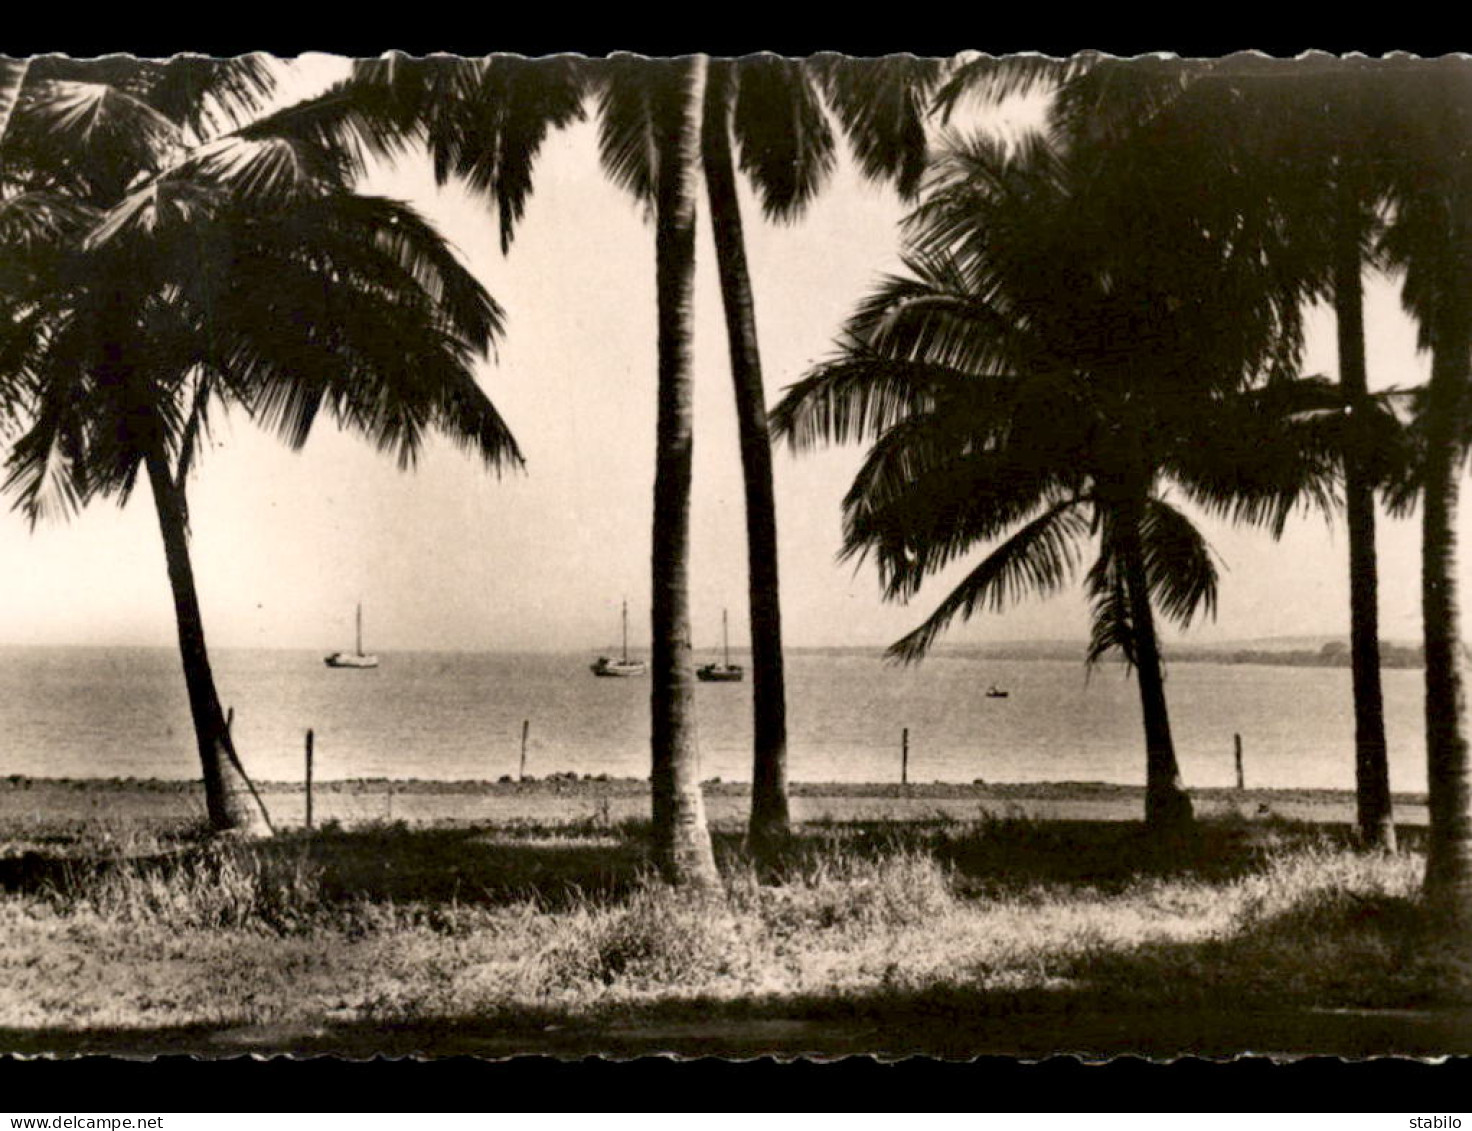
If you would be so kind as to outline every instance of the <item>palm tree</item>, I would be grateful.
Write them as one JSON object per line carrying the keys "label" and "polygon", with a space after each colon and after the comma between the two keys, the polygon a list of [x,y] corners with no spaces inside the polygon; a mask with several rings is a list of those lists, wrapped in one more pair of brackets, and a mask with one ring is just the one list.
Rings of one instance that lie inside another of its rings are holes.
{"label": "palm tree", "polygon": [[[924,97],[939,64],[907,56],[859,61],[824,55],[803,63],[767,55],[710,63],[704,97],[701,152],[712,216],[735,388],[746,494],[753,681],[754,742],[751,840],[758,852],[780,839],[788,829],[785,708],[774,491],[755,315],[736,191],[736,153],[771,219],[794,220],[821,186],[832,166],[834,139],[823,110],[826,102],[855,146],[863,171],[872,178],[893,180],[905,195],[913,193],[925,163]],[[532,166],[547,132],[582,118],[585,95],[598,93],[603,133],[602,161],[610,176],[646,205],[653,205],[649,74],[641,61],[623,57],[587,65],[565,57],[530,61],[498,56],[480,60],[392,56],[355,66],[354,77],[311,107],[294,110],[294,127],[320,138],[352,136],[363,150],[396,156],[412,140],[427,144],[440,182],[456,176],[497,202],[502,248],[508,248],[532,186]]]}
{"label": "palm tree", "polygon": [[1175,150],[1181,167],[1226,206],[1286,226],[1280,269],[1289,288],[1329,299],[1335,312],[1340,384],[1346,421],[1341,444],[1350,585],[1351,664],[1355,727],[1357,826],[1363,843],[1393,850],[1396,840],[1390,785],[1380,665],[1375,494],[1385,435],[1383,406],[1369,393],[1364,330],[1363,275],[1375,262],[1374,249],[1387,182],[1387,156],[1394,152],[1394,128],[1386,109],[1400,68],[1392,62],[1319,56],[1289,61],[1239,55],[1216,60],[1130,62],[1097,60],[1075,70],[1061,87],[1055,117],[1074,135],[1108,143],[1132,140],[1156,151]]}
{"label": "palm tree", "polygon": [[955,143],[937,164],[930,193],[907,223],[912,236],[907,275],[888,279],[854,314],[837,358],[792,387],[774,412],[776,430],[797,448],[868,438],[874,443],[845,500],[844,555],[875,555],[886,598],[909,598],[926,578],[977,545],[1007,536],[890,654],[907,661],[919,659],[951,621],[986,606],[999,611],[1027,591],[1051,594],[1075,574],[1083,541],[1096,538],[1099,551],[1085,577],[1094,615],[1089,661],[1119,649],[1138,674],[1147,750],[1146,823],[1158,835],[1178,834],[1193,818],[1174,752],[1155,625],[1156,610],[1184,624],[1214,608],[1217,576],[1210,549],[1185,514],[1167,499],[1167,482],[1208,511],[1280,527],[1297,501],[1329,490],[1317,444],[1289,438],[1296,413],[1325,406],[1321,382],[1277,380],[1248,391],[1250,377],[1288,364],[1297,347],[1296,306],[1253,300],[1253,266],[1175,209],[1156,210],[1136,184],[1111,183],[1063,151],[1035,139],[1012,153],[980,139]]}
{"label": "palm tree", "polygon": [[[185,679],[214,829],[270,827],[258,798],[252,799],[214,685],[188,546],[187,480],[215,413],[233,405],[299,448],[323,410],[411,465],[427,431],[440,431],[496,468],[521,462],[513,438],[474,378],[472,366],[500,329],[501,311],[427,223],[405,204],[354,194],[335,155],[250,126],[209,138],[209,126],[224,119],[224,98],[198,103],[199,71],[106,60],[98,73],[68,62],[23,89],[4,156],[7,180],[25,174],[0,202],[5,328],[0,374],[25,389],[30,425],[12,449],[7,484],[31,519],[77,509],[97,495],[127,500],[142,473],[148,478],[164,540]],[[217,86],[227,92],[239,75],[225,74]]]}
{"label": "palm tree", "polygon": [[860,154],[862,169],[874,179],[892,180],[906,198],[918,187],[926,156],[925,97],[939,70],[938,62],[906,56],[859,60],[824,55],[803,62],[767,54],[711,61],[704,102],[702,158],[725,315],[740,442],[746,509],[750,630],[753,676],[753,777],[749,840],[759,857],[788,835],[787,746],[775,498],[765,395],[753,297],[737,189],[735,151],[770,220],[796,221],[822,186],[833,165],[834,139],[824,112],[825,99]]}
{"label": "palm tree", "polygon": [[[622,155],[633,152],[624,145],[627,129],[649,130],[648,148],[638,163],[640,177],[648,170],[656,229],[659,382],[652,566],[652,779],[656,861],[670,882],[704,888],[719,886],[703,805],[694,712],[694,667],[690,649],[689,585],[690,499],[693,443],[692,309],[695,261],[696,165],[700,144],[700,114],[707,64],[703,56],[677,61],[619,61],[631,65],[610,76],[603,103],[605,155],[613,144]],[[618,167],[630,171],[637,166],[631,161]]]}
{"label": "palm tree", "polygon": [[1404,304],[1419,323],[1421,347],[1431,351],[1432,363],[1422,416],[1422,601],[1426,690],[1425,703],[1430,827],[1424,889],[1429,906],[1462,924],[1472,918],[1472,746],[1469,742],[1466,663],[1457,580],[1457,515],[1467,436],[1472,357],[1472,165],[1467,156],[1472,133],[1472,70],[1461,60],[1448,58],[1417,65],[1396,107],[1401,113],[1400,164],[1393,188],[1395,216],[1385,240],[1391,259],[1405,268]]}
{"label": "palm tree", "polygon": [[419,143],[427,147],[440,184],[457,177],[496,204],[503,251],[508,249],[532,188],[534,162],[547,133],[583,118],[586,98],[597,98],[602,163],[609,176],[649,209],[655,223],[659,388],[652,568],[652,652],[651,741],[655,862],[670,882],[710,888],[718,883],[699,784],[689,625],[688,579],[691,434],[690,355],[695,213],[694,182],[707,65],[705,59],[654,60],[619,54],[597,62],[563,57],[532,60],[498,56],[472,60],[437,57],[416,60],[395,54],[356,65],[353,76],[311,103],[277,117],[272,126],[334,147],[351,161],[370,153],[392,157]]}

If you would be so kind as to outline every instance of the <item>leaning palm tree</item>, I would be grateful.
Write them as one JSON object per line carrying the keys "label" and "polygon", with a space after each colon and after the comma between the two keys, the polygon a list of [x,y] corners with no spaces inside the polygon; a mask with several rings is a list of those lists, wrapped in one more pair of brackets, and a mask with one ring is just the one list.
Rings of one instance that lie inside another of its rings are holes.
{"label": "leaning palm tree", "polygon": [[773,415],[777,431],[799,449],[866,438],[874,443],[844,501],[844,554],[875,557],[886,597],[907,600],[928,577],[976,546],[1003,539],[891,654],[906,661],[920,659],[951,621],[988,607],[999,611],[1028,591],[1051,594],[1074,576],[1090,538],[1098,548],[1085,580],[1094,612],[1089,661],[1118,649],[1137,672],[1146,738],[1146,823],[1158,834],[1180,833],[1193,819],[1173,745],[1155,622],[1157,612],[1184,624],[1214,607],[1218,579],[1211,550],[1189,519],[1167,496],[1172,482],[1188,500],[1219,514],[1280,526],[1300,499],[1330,490],[1319,443],[1287,442],[1299,410],[1324,407],[1321,383],[1280,379],[1248,390],[1250,378],[1288,363],[1297,346],[1296,308],[1251,300],[1251,265],[1179,213],[1154,211],[1135,187],[1109,184],[1064,152],[1036,139],[1010,154],[991,141],[956,142],[939,163],[927,199],[911,216],[908,274],[888,279],[853,315],[838,356],[790,389]]}
{"label": "leaning palm tree", "polygon": [[724,309],[737,415],[746,507],[750,631],[753,677],[753,776],[749,839],[754,851],[761,855],[789,833],[786,718],[775,501],[770,440],[754,302],[737,188],[737,163],[756,191],[767,219],[794,222],[821,189],[833,165],[835,144],[824,106],[829,107],[858,154],[862,171],[872,179],[891,181],[907,199],[916,191],[926,162],[926,98],[939,73],[940,62],[903,55],[861,60],[825,55],[806,60],[756,55],[711,61],[704,102],[702,159]]}
{"label": "leaning palm tree", "polygon": [[[473,366],[500,329],[501,311],[425,220],[404,204],[355,194],[333,153],[248,126],[210,138],[207,125],[221,120],[218,108],[174,101],[175,85],[125,69],[47,77],[22,91],[6,152],[28,176],[0,197],[0,303],[3,309],[0,375],[24,390],[30,425],[12,449],[7,485],[31,519],[73,511],[97,496],[127,500],[142,476],[149,482],[165,548],[188,696],[214,829],[270,827],[257,797],[252,799],[213,681],[188,543],[187,481],[215,416],[233,406],[300,448],[324,411],[409,466],[431,430],[441,432],[497,468],[521,462],[513,438],[474,378]],[[58,137],[79,128],[100,152],[57,156]]]}

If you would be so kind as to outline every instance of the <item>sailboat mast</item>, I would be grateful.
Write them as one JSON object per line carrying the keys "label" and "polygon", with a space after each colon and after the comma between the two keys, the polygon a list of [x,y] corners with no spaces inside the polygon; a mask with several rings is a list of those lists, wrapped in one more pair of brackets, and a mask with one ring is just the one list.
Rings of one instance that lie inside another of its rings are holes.
{"label": "sailboat mast", "polygon": [[727,610],[723,609],[723,643],[724,663],[725,667],[730,668],[728,631],[727,620]]}
{"label": "sailboat mast", "polygon": [[356,611],[356,652],[359,656],[363,655],[362,640],[362,609],[361,602],[359,602]]}
{"label": "sailboat mast", "polygon": [[627,603],[625,599],[622,608],[622,659],[626,664],[628,660],[627,633]]}

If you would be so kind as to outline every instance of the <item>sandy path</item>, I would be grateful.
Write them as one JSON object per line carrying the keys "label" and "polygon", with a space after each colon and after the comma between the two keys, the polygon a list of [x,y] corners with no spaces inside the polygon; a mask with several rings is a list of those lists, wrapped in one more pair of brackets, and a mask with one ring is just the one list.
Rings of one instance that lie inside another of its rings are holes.
{"label": "sandy path", "polygon": [[[334,820],[347,825],[394,820],[413,824],[604,823],[647,818],[650,807],[647,783],[628,780],[562,780],[531,782],[327,782],[314,789],[313,807],[316,824]],[[799,822],[1004,818],[1017,817],[1046,820],[1139,820],[1142,814],[1144,792],[1137,787],[1084,783],[1043,783],[1020,785],[867,785],[796,783],[792,788],[792,815]],[[170,822],[204,817],[203,795],[195,783],[101,780],[6,779],[0,782],[0,823],[23,826],[75,821]],[[1272,816],[1321,823],[1345,823],[1354,819],[1352,795],[1332,791],[1202,790],[1192,794],[1200,815],[1236,813],[1249,818]],[[749,810],[749,788],[739,783],[712,783],[705,788],[709,820],[717,824],[740,824]],[[286,828],[305,823],[305,794],[296,783],[263,783],[261,787],[275,824]],[[1397,797],[1397,820],[1410,825],[1426,824],[1424,798]]]}

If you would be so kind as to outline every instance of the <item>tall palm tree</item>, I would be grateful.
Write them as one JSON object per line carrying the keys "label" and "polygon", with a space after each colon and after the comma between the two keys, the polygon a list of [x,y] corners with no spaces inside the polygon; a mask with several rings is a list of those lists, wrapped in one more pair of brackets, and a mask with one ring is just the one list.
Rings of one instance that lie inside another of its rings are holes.
{"label": "tall palm tree", "polygon": [[[820,189],[833,164],[834,138],[824,110],[825,103],[851,140],[866,176],[892,181],[908,196],[918,184],[925,157],[924,96],[939,69],[936,62],[902,56],[860,61],[825,55],[803,62],[766,55],[710,63],[704,92],[701,154],[712,218],[731,358],[746,492],[754,715],[752,843],[758,850],[779,840],[788,829],[785,707],[774,493],[756,322],[736,188],[736,164],[752,180],[769,218],[792,221]],[[597,93],[603,129],[602,159],[609,174],[647,206],[653,204],[649,75],[638,59],[616,59],[588,65],[565,57],[530,61],[497,56],[479,60],[391,57],[357,64],[352,78],[310,108],[297,109],[295,127],[324,137],[352,135],[364,150],[396,156],[412,141],[427,144],[440,182],[456,176],[497,203],[503,251],[508,247],[532,186],[532,166],[547,132],[582,118],[585,96]]]}
{"label": "tall palm tree", "polygon": [[508,249],[532,188],[535,159],[548,132],[584,118],[584,101],[594,97],[598,106],[600,158],[608,176],[647,207],[655,225],[659,390],[652,567],[652,652],[651,741],[655,861],[665,878],[675,883],[709,888],[719,882],[705,820],[696,741],[688,601],[689,505],[692,436],[690,355],[695,213],[694,189],[707,65],[703,58],[660,60],[621,55],[595,61],[562,57],[528,60],[499,56],[471,60],[436,57],[415,60],[396,54],[357,65],[351,78],[307,105],[280,116],[272,124],[297,136],[334,145],[348,159],[360,161],[369,153],[393,157],[421,143],[428,150],[439,182],[458,178],[495,203],[503,251]]}
{"label": "tall palm tree", "polygon": [[907,199],[918,187],[926,158],[925,101],[939,71],[939,62],[906,56],[862,60],[823,55],[803,62],[767,54],[711,61],[704,102],[702,157],[725,317],[739,433],[746,508],[750,632],[753,676],[753,780],[749,840],[759,856],[790,833],[787,781],[787,745],[775,497],[762,365],[737,187],[737,160],[759,195],[765,216],[779,222],[795,221],[821,189],[834,161],[834,138],[824,111],[825,100],[858,152],[863,172],[876,179],[891,180]]}
{"label": "tall palm tree", "polygon": [[651,175],[651,201],[655,217],[659,384],[652,562],[652,781],[656,860],[670,882],[708,888],[720,886],[703,807],[696,736],[689,608],[690,500],[693,444],[692,314],[700,118],[707,62],[699,56],[677,61],[622,61],[632,65],[610,76],[603,103],[605,153],[632,154],[625,144],[627,129],[648,130],[649,139],[640,159],[616,166],[623,171]]}
{"label": "tall palm tree", "polygon": [[1010,155],[993,142],[958,141],[937,165],[930,193],[908,222],[912,240],[907,275],[888,279],[852,317],[838,357],[790,389],[773,414],[777,432],[797,447],[867,438],[874,444],[845,500],[845,555],[875,555],[887,597],[908,599],[928,577],[973,547],[1006,536],[917,629],[890,648],[901,660],[919,659],[950,622],[986,606],[999,610],[1027,591],[1053,593],[1074,574],[1083,540],[1098,539],[1098,553],[1085,578],[1094,613],[1089,661],[1119,649],[1137,672],[1146,739],[1146,823],[1160,835],[1178,834],[1192,822],[1172,739],[1155,624],[1156,611],[1183,623],[1214,608],[1217,578],[1211,551],[1187,517],[1166,499],[1167,482],[1210,511],[1280,526],[1299,499],[1329,490],[1316,443],[1286,443],[1296,412],[1325,405],[1320,382],[1278,380],[1248,391],[1250,378],[1288,363],[1296,349],[1296,308],[1253,299],[1251,267],[1209,232],[1148,205],[1136,186],[1110,185],[1067,153],[1034,139]]}
{"label": "tall palm tree", "polygon": [[220,102],[198,104],[199,73],[107,60],[99,73],[70,62],[23,89],[4,152],[6,173],[25,173],[0,199],[0,294],[7,332],[0,353],[0,373],[28,394],[29,426],[10,454],[7,485],[33,519],[78,508],[97,495],[127,500],[142,473],[149,482],[165,547],[185,679],[213,828],[269,828],[263,808],[250,792],[214,686],[188,544],[187,480],[215,413],[234,405],[299,448],[323,410],[410,465],[429,430],[442,432],[496,468],[521,462],[513,438],[474,378],[472,366],[500,329],[501,311],[427,223],[405,204],[354,194],[335,155],[250,126],[210,138],[209,126],[225,118]]}
{"label": "tall palm tree", "polygon": [[1158,155],[1173,152],[1179,168],[1222,206],[1284,226],[1288,237],[1279,243],[1281,278],[1289,288],[1327,299],[1334,308],[1345,425],[1341,445],[1350,586],[1351,669],[1355,723],[1357,826],[1363,843],[1394,850],[1396,840],[1390,784],[1380,665],[1375,489],[1384,457],[1384,413],[1369,392],[1364,330],[1363,274],[1372,265],[1395,130],[1385,107],[1394,99],[1390,85],[1404,72],[1388,61],[1317,56],[1289,61],[1238,54],[1217,60],[1091,60],[1075,67],[1060,86],[1054,119],[1074,136],[1105,144],[1132,144]]}
{"label": "tall palm tree", "polygon": [[1420,346],[1431,351],[1431,373],[1422,416],[1422,607],[1425,654],[1425,699],[1429,824],[1428,857],[1423,890],[1430,906],[1464,924],[1472,919],[1472,741],[1469,737],[1466,659],[1457,578],[1457,516],[1467,439],[1472,363],[1472,165],[1472,66],[1450,57],[1417,65],[1399,100],[1401,161],[1393,188],[1395,215],[1385,243],[1393,260],[1405,268],[1404,304],[1420,324]]}

